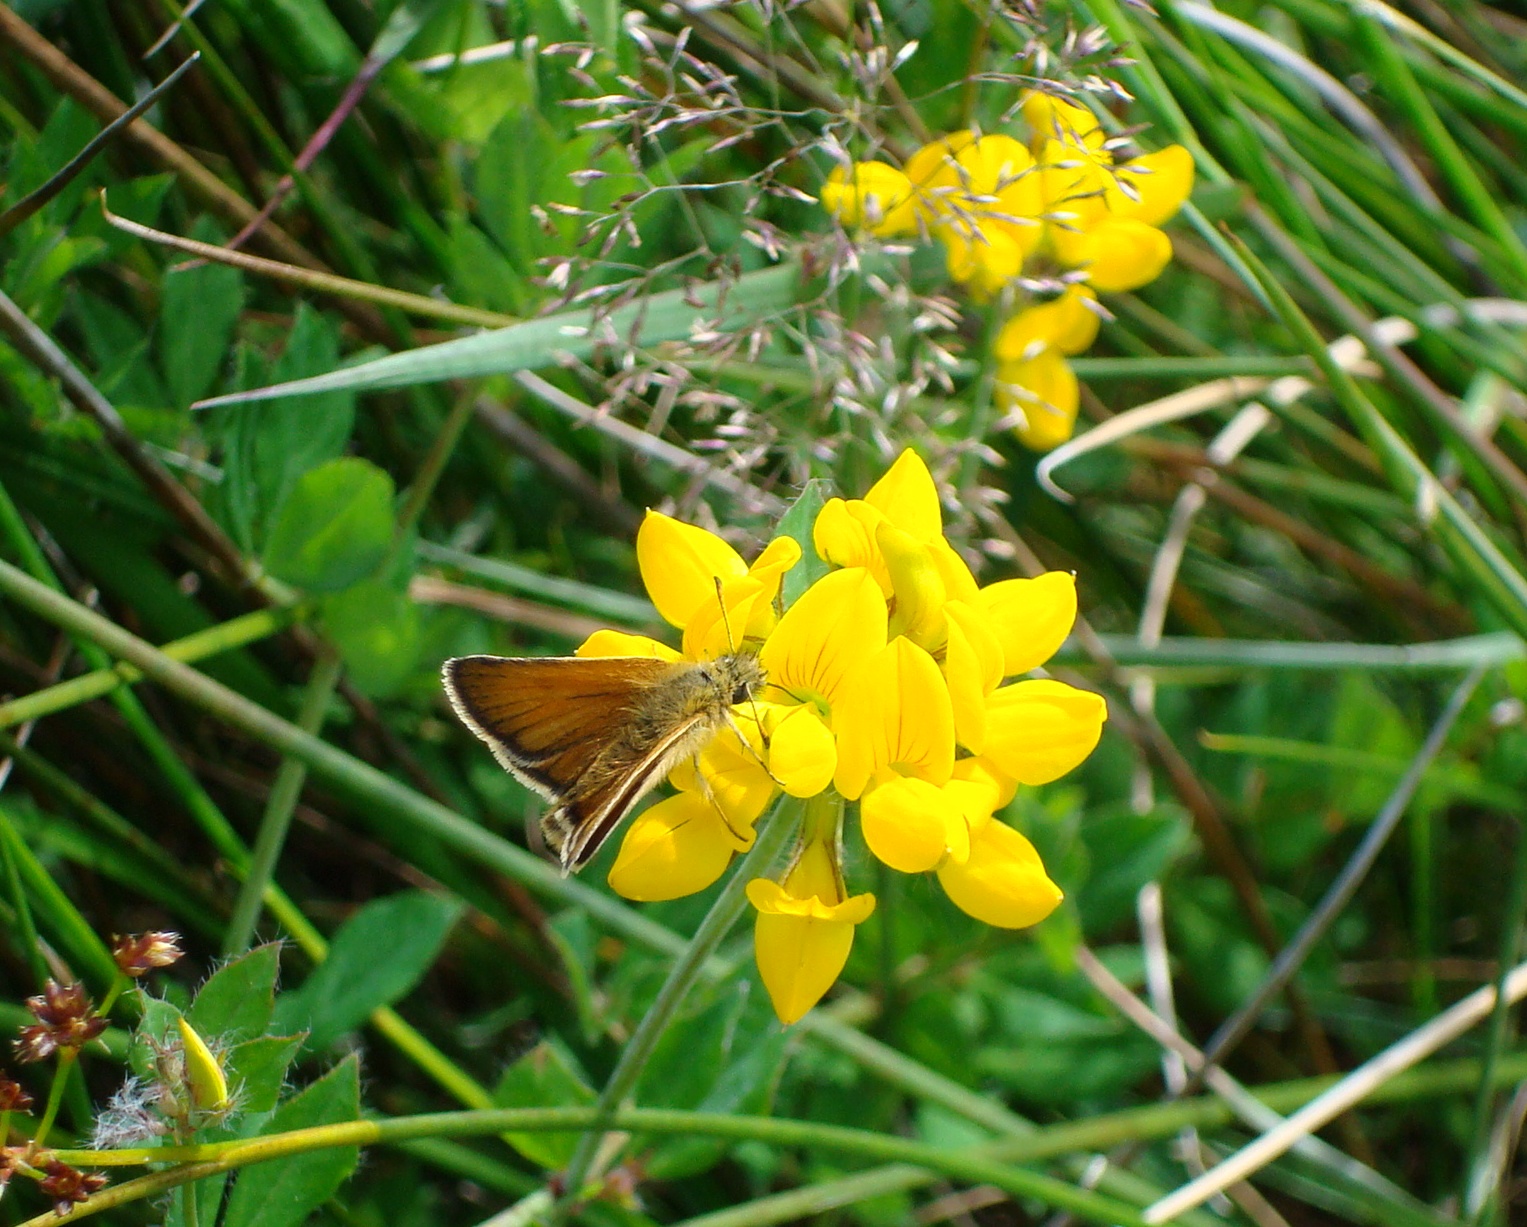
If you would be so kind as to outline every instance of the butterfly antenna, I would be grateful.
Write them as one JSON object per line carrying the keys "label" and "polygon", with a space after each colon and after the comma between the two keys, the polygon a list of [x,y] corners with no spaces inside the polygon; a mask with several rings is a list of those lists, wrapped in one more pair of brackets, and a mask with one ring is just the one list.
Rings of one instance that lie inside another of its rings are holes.
{"label": "butterfly antenna", "polygon": [[[720,576],[713,576],[722,621],[727,637],[729,653],[736,655],[738,648],[733,637],[723,596],[722,582]],[[772,775],[764,758],[754,751],[750,742],[732,717],[728,714],[727,718],[742,745],[759,763],[774,782],[779,783]],[[758,708],[756,697],[749,688],[748,701],[757,730],[766,751],[769,746],[769,737]]]}

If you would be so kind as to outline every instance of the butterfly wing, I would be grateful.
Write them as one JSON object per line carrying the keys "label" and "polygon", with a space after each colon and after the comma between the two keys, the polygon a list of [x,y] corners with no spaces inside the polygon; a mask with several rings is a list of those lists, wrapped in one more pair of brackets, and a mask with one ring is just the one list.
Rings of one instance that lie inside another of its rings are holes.
{"label": "butterfly wing", "polygon": [[676,724],[634,758],[623,754],[598,760],[557,808],[542,817],[542,830],[549,847],[558,857],[565,874],[580,869],[597,851],[635,805],[648,791],[657,786],[680,761],[700,751],[714,724],[706,713],[697,713]]}
{"label": "butterfly wing", "polygon": [[656,658],[636,657],[579,658],[575,657],[508,658],[482,655],[450,659],[443,665],[443,682],[448,697],[463,722],[487,744],[503,767],[531,788],[559,804],[567,800],[603,748],[619,740],[642,696],[672,671],[672,665]]}

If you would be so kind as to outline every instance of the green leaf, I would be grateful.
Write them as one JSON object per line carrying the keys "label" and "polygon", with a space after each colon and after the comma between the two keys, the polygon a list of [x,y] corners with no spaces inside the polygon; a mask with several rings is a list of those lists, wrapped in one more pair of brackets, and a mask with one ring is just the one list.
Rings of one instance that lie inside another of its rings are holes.
{"label": "green leaf", "polygon": [[800,494],[783,515],[776,530],[777,535],[791,537],[801,546],[802,558],[784,576],[782,588],[784,602],[787,608],[816,581],[828,572],[828,566],[817,554],[813,541],[812,530],[818,514],[832,495],[832,483],[814,478],[806,482]]}
{"label": "green leaf", "polygon": [[276,1106],[285,1082],[287,1071],[302,1049],[303,1036],[264,1036],[235,1045],[226,1053],[225,1072],[240,1114],[252,1114],[268,1112]]}
{"label": "green leaf", "polygon": [[395,693],[408,681],[419,662],[421,634],[419,610],[404,591],[376,579],[364,581],[325,598],[320,607],[326,636],[337,646],[343,658],[347,676],[364,694],[379,698]]}
{"label": "green leaf", "polygon": [[1077,900],[1087,932],[1102,931],[1131,917],[1139,888],[1156,879],[1191,845],[1190,829],[1185,815],[1174,806],[1164,806],[1140,815],[1124,804],[1089,816],[1081,832],[1093,869],[1078,893]]}
{"label": "green leaf", "polygon": [[264,555],[267,568],[276,578],[314,592],[330,592],[340,590],[374,572],[386,556],[393,536],[393,481],[378,467],[360,458],[341,457],[309,471],[298,480],[277,514]]}
{"label": "green leaf", "polygon": [[[354,395],[338,392],[290,399],[258,409],[243,407],[230,410],[221,423],[225,451],[224,466],[228,496],[238,500],[241,532],[255,544],[264,543],[272,519],[302,475],[317,466],[342,455],[355,421]],[[270,378],[283,381],[331,371],[340,361],[337,328],[307,304],[301,304],[281,356],[270,371]]]}
{"label": "green leaf", "polygon": [[[741,328],[784,311],[796,302],[802,269],[791,263],[745,274],[730,286],[715,284],[654,294],[608,312],[596,327],[591,310],[567,311],[499,329],[387,356],[317,377],[218,397],[201,402],[204,407],[340,389],[362,390],[398,387],[550,366],[562,355],[587,359],[613,335],[646,346],[687,337],[703,321],[722,331]],[[879,267],[867,258],[861,261],[865,268]]]}
{"label": "green leaf", "polygon": [[282,995],[274,1017],[280,1031],[308,1030],[308,1049],[322,1050],[363,1022],[371,1013],[402,998],[417,984],[433,961],[461,910],[461,902],[412,890],[377,900],[360,909],[336,932],[327,958],[296,992]]}
{"label": "green leaf", "polygon": [[[174,408],[186,408],[209,390],[228,352],[232,333],[244,305],[243,277],[236,269],[220,264],[206,263],[166,274],[161,302],[158,353]],[[207,242],[220,241],[214,227],[203,225],[194,230],[192,236]]]}
{"label": "green leaf", "polygon": [[[243,1170],[228,1202],[222,1227],[296,1227],[333,1195],[356,1166],[359,1148],[352,1146],[319,1150]],[[265,1133],[269,1134],[358,1119],[359,1109],[358,1060],[352,1055],[293,1099],[278,1108],[267,1123]]]}
{"label": "green leaf", "polygon": [[229,963],[211,976],[202,986],[186,1015],[188,1021],[204,1038],[230,1041],[255,1038],[264,1035],[272,1016],[279,965],[279,945],[272,943],[256,948]]}
{"label": "green leaf", "polygon": [[[589,1106],[596,1101],[596,1095],[576,1066],[575,1060],[557,1040],[549,1039],[541,1042],[508,1067],[492,1095],[495,1106],[504,1108],[557,1107]],[[579,1140],[574,1133],[534,1132],[505,1134],[505,1138],[529,1160],[552,1171],[567,1166]]]}

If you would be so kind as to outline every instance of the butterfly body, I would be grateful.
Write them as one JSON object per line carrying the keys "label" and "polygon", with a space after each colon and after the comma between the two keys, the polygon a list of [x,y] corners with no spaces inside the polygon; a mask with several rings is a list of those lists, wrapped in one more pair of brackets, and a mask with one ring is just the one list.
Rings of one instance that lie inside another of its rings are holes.
{"label": "butterfly body", "polygon": [[553,802],[541,825],[547,844],[567,873],[582,867],[637,802],[683,760],[694,757],[729,720],[731,707],[750,698],[763,686],[764,674],[754,655],[735,652],[702,662],[669,662],[650,657],[547,657],[511,658],[481,655],[453,658],[443,665],[443,685],[458,715],[512,775]]}

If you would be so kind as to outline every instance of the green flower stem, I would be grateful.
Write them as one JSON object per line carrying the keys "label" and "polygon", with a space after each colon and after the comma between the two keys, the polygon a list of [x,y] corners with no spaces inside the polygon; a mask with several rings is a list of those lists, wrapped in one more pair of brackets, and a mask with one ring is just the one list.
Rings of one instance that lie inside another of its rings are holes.
{"label": "green flower stem", "polygon": [[[227,959],[248,949],[289,828],[291,818],[306,779],[307,769],[301,761],[288,755],[282,760],[270,792],[243,883],[225,931],[221,954]],[[319,655],[308,680],[297,721],[298,727],[313,735],[318,732],[339,680],[342,666],[339,654],[326,647]]]}
{"label": "green flower stem", "polygon": [[579,1197],[603,1135],[618,1108],[632,1092],[655,1047],[695,983],[704,975],[707,962],[747,909],[746,884],[754,878],[763,876],[800,828],[805,806],[795,799],[782,795],[768,814],[758,823],[753,847],[733,869],[682,955],[676,960],[657,995],[625,1047],[598,1101],[594,1125],[582,1135],[565,1172],[564,1192],[550,1219],[559,1223]]}
{"label": "green flower stem", "polygon": [[[0,703],[0,729],[14,727],[28,721],[59,712],[106,695],[142,678],[142,672],[129,664],[120,663],[92,671],[7,702]],[[238,617],[164,645],[159,650],[171,659],[191,663],[254,643],[279,633],[298,620],[301,610],[299,605],[267,608]]]}
{"label": "green flower stem", "polygon": [[[1233,1122],[1231,1108],[1214,1097],[1203,1097],[1119,1111],[1090,1119],[1036,1128],[1030,1135],[958,1150],[841,1126],[766,1117],[630,1108],[614,1110],[604,1127],[655,1134],[701,1136],[810,1148],[897,1165],[897,1169],[858,1173],[850,1180],[902,1181],[886,1189],[919,1187],[943,1178],[992,1183],[1016,1195],[1039,1198],[1098,1221],[1138,1224],[1139,1215],[1119,1203],[1008,1165],[1172,1136],[1184,1127],[1215,1128]],[[74,1166],[101,1168],[178,1162],[180,1166],[110,1187],[76,1208],[72,1217],[84,1217],[167,1191],[188,1182],[258,1163],[334,1147],[405,1144],[432,1138],[488,1136],[507,1132],[582,1131],[595,1127],[604,1115],[597,1107],[454,1112],[344,1122],[251,1139],[193,1145],[104,1151],[56,1150],[55,1157]],[[1480,1060],[1430,1062],[1377,1087],[1368,1102],[1405,1102],[1472,1091],[1481,1075]],[[1253,1091],[1261,1102],[1281,1113],[1293,1111],[1335,1083],[1331,1076],[1269,1085]],[[1501,1056],[1492,1076],[1501,1087],[1527,1078],[1527,1049]],[[741,1217],[723,1212],[693,1222],[715,1227],[785,1221],[777,1217]],[[27,1221],[22,1227],[46,1227],[57,1220],[48,1212]]]}
{"label": "green flower stem", "polygon": [[35,1144],[39,1147],[43,1145],[57,1117],[65,1089],[77,1062],[78,1049],[70,1047],[59,1049],[57,1064],[43,1115],[34,1136]]}

